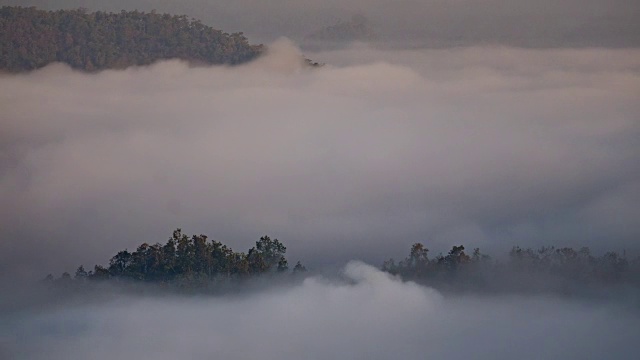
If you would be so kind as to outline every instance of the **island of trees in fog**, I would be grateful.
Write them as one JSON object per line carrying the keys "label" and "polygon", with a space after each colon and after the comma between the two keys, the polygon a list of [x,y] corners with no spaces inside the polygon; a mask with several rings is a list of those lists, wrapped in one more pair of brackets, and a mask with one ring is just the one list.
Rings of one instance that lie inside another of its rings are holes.
{"label": "island of trees in fog", "polygon": [[33,70],[54,62],[63,62],[76,69],[90,71],[150,64],[158,60],[175,58],[203,64],[240,64],[254,59],[264,51],[264,45],[251,45],[241,32],[229,34],[212,28],[184,15],[159,14],[155,12],[125,11],[113,13],[99,11],[90,13],[83,9],[49,11],[39,10],[34,7],[0,7],[0,71],[19,72]]}
{"label": "island of trees in fog", "polygon": [[[268,236],[264,236],[247,252],[235,252],[228,246],[215,240],[208,240],[207,235],[196,235],[190,236],[183,234],[181,229],[177,229],[164,245],[159,243],[151,245],[143,242],[133,253],[126,250],[121,251],[111,258],[108,266],[95,265],[93,270],[87,271],[81,265],[75,272],[75,280],[127,280],[157,283],[165,283],[191,286],[208,285],[210,281],[234,279],[244,279],[261,274],[272,273],[280,274],[289,272],[289,263],[285,256],[286,246],[277,239],[272,239]],[[306,271],[305,267],[298,261],[292,269],[294,273]],[[65,283],[71,279],[71,275],[65,271],[58,281]],[[53,275],[48,275],[45,281],[53,281]]]}
{"label": "island of trees in fog", "polygon": [[470,255],[466,253],[464,245],[455,246],[445,255],[440,254],[433,258],[428,257],[429,250],[422,243],[416,243],[411,247],[409,256],[397,263],[392,259],[383,263],[382,270],[397,275],[406,280],[410,280],[445,291],[496,292],[534,293],[549,292],[564,295],[603,295],[602,290],[640,289],[640,256],[629,260],[625,253],[607,252],[601,256],[594,256],[588,247],[583,247],[578,250],[568,247],[542,247],[536,250],[514,246],[503,261],[494,260],[489,255],[481,253],[479,248],[475,248]]}
{"label": "island of trees in fog", "polygon": [[[608,252],[601,256],[594,256],[586,246],[578,250],[567,248],[543,247],[537,250],[513,247],[505,260],[498,261],[476,249],[470,254],[466,254],[464,245],[454,246],[446,255],[440,254],[430,259],[428,255],[429,251],[422,243],[416,243],[411,248],[408,257],[398,262],[392,259],[385,261],[381,269],[406,281],[413,281],[447,292],[548,292],[565,295],[583,295],[600,294],[603,289],[640,288],[640,257],[628,260],[625,253]],[[308,271],[299,260],[291,270],[285,255],[287,248],[280,240],[264,236],[247,252],[236,252],[226,245],[216,240],[209,240],[206,235],[187,236],[178,228],[165,244],[142,244],[134,251],[122,250],[110,259],[108,266],[96,265],[89,272],[82,266],[78,267],[74,276],[66,272],[56,279],[50,273],[44,281],[56,284],[77,284],[89,281],[109,281],[171,285],[192,289],[203,288],[215,290],[217,284],[227,284],[269,274],[274,276]]]}

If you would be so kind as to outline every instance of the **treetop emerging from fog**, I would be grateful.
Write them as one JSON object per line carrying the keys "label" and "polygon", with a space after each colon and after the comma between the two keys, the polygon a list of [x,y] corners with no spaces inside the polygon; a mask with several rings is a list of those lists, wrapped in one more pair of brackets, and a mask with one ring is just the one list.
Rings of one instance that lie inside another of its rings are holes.
{"label": "treetop emerging from fog", "polygon": [[[87,272],[82,265],[76,270],[75,278],[81,280],[88,279],[92,280],[123,279],[151,282],[167,282],[183,284],[202,284],[209,280],[216,280],[234,278],[243,278],[260,274],[275,272],[282,273],[289,269],[288,261],[285,257],[286,247],[279,240],[264,236],[247,252],[235,252],[229,247],[215,240],[208,240],[207,235],[194,235],[189,237],[178,228],[164,245],[159,243],[151,245],[143,242],[133,253],[127,250],[119,251],[109,262],[109,267],[95,265],[94,270]],[[292,270],[295,272],[306,271],[305,267],[299,261]],[[65,272],[60,279],[64,281],[71,276]],[[46,280],[52,280],[53,276],[49,275]]]}
{"label": "treetop emerging from fog", "polygon": [[[514,247],[510,252],[507,261],[495,261],[476,247],[470,255],[466,253],[463,245],[455,246],[445,255],[440,254],[430,259],[428,255],[429,251],[422,243],[415,243],[411,248],[409,256],[397,264],[392,258],[384,263],[381,270],[409,281],[413,281],[433,287],[441,291],[466,292],[550,293],[575,296],[602,296],[602,290],[640,289],[640,257],[628,260],[625,253],[608,252],[602,256],[593,256],[587,246],[577,250],[570,248],[543,247],[537,250]],[[178,228],[165,244],[141,244],[133,253],[127,250],[119,251],[109,262],[108,267],[97,265],[88,273],[82,265],[75,272],[76,284],[84,284],[84,280],[126,280],[173,285],[183,288],[219,291],[224,290],[224,285],[266,274],[284,274],[289,272],[289,265],[285,255],[287,249],[283,242],[263,235],[248,252],[235,252],[225,244],[202,235],[187,236]],[[71,285],[71,275],[65,272],[55,284]],[[306,272],[306,268],[298,261],[292,273]],[[48,282],[55,280],[51,274],[44,279]]]}

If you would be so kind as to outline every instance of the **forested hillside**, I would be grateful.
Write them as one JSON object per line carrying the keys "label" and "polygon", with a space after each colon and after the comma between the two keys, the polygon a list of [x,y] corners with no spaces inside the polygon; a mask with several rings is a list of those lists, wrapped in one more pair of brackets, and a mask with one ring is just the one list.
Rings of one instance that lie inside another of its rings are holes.
{"label": "forested hillside", "polygon": [[[422,243],[416,243],[411,247],[409,256],[397,263],[391,259],[385,262],[381,270],[400,277],[404,280],[417,282],[447,292],[514,293],[549,293],[571,296],[608,296],[613,290],[636,291],[640,288],[640,257],[628,259],[625,253],[608,252],[601,256],[594,256],[587,247],[577,250],[566,248],[544,247],[537,250],[513,247],[506,259],[498,261],[483,253],[477,248],[470,254],[466,254],[464,245],[455,246],[445,255],[440,254],[430,259],[428,255],[429,251]],[[147,283],[174,286],[178,288],[220,290],[223,284],[240,283],[244,280],[268,274],[278,275],[308,271],[299,260],[291,270],[285,256],[287,248],[278,240],[263,235],[248,252],[236,252],[226,245],[216,240],[209,240],[206,235],[187,236],[178,228],[166,243],[143,243],[134,251],[122,250],[111,258],[107,266],[95,265],[93,269],[77,268],[74,276],[66,272],[56,279],[50,273],[44,282],[62,285],[87,284],[86,281],[125,280],[131,283]]]}
{"label": "forested hillside", "polygon": [[499,262],[475,248],[471,254],[467,254],[463,245],[453,247],[446,255],[440,254],[432,258],[428,257],[429,249],[419,242],[411,247],[409,256],[397,264],[392,258],[384,263],[382,270],[409,280],[447,291],[539,293],[547,292],[565,295],[601,295],[612,289],[640,289],[640,257],[628,258],[625,253],[608,252],[600,256],[594,256],[586,246],[578,250],[571,248],[542,247],[536,250],[528,248],[513,247],[506,258]]}
{"label": "forested hillside", "polygon": [[[206,285],[212,281],[235,279],[242,279],[267,273],[284,273],[289,271],[289,264],[285,257],[286,246],[277,239],[272,239],[268,236],[263,236],[247,253],[234,251],[226,245],[216,240],[208,240],[207,235],[197,235],[189,236],[183,233],[181,229],[176,229],[166,244],[154,244],[142,243],[133,253],[126,250],[121,251],[111,258],[107,267],[96,265],[88,272],[82,265],[75,271],[75,279],[86,280],[124,279],[138,281],[168,283],[192,286]],[[305,267],[298,261],[292,272],[306,271]],[[64,272],[59,280],[63,283],[71,278],[70,274]],[[46,280],[53,280],[53,276],[49,275]]]}
{"label": "forested hillside", "polygon": [[42,11],[32,7],[1,7],[0,12],[0,70],[12,72],[28,71],[42,67],[52,62],[64,62],[77,69],[95,71],[110,68],[123,68],[134,65],[145,65],[161,59],[177,58],[204,64],[238,64],[254,59],[263,51],[263,45],[250,45],[242,33],[228,34],[205,25],[198,21],[182,16],[134,11],[116,13],[98,12],[89,13],[82,9],[74,10]]}

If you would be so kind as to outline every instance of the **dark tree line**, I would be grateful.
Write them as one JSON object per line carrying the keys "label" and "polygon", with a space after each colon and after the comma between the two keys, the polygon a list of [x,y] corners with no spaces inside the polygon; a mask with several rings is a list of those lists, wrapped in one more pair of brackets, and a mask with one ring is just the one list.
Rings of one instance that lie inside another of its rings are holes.
{"label": "dark tree line", "polygon": [[34,7],[5,7],[0,8],[0,70],[18,72],[36,69],[53,62],[64,62],[77,69],[94,71],[111,68],[123,68],[134,65],[146,65],[162,59],[178,58],[198,63],[213,64],[238,64],[254,59],[263,52],[263,45],[250,45],[242,33],[228,34],[205,25],[184,15],[159,14],[155,12],[123,11],[119,13],[101,12],[88,13],[84,9],[49,11],[39,10]]}
{"label": "dark tree line", "polygon": [[[447,292],[555,293],[563,295],[610,296],[615,297],[622,290],[634,289],[634,296],[640,296],[640,256],[630,260],[623,254],[609,252],[597,257],[586,246],[580,249],[547,247],[537,249],[513,247],[505,259],[498,261],[483,253],[477,248],[468,254],[463,246],[453,246],[449,252],[430,258],[428,249],[420,242],[411,247],[409,255],[398,263],[392,259],[383,263],[382,270],[398,276],[404,280],[417,282]],[[188,236],[177,228],[165,244],[157,243],[153,244],[143,243],[134,251],[122,250],[111,258],[107,266],[96,265],[89,271],[82,266],[78,267],[74,275],[65,272],[56,280],[49,274],[45,280],[63,284],[80,284],[90,281],[100,281],[104,280],[176,285],[180,287],[219,289],[218,285],[233,284],[238,280],[248,279],[269,274],[273,275],[305,272],[306,268],[299,262],[291,269],[285,256],[287,247],[277,239],[263,236],[246,252],[236,252],[226,245],[203,235]]]}
{"label": "dark tree line", "polygon": [[552,292],[564,294],[577,295],[607,288],[615,288],[630,287],[640,289],[640,256],[629,260],[624,253],[608,252],[600,256],[594,256],[586,246],[578,250],[567,247],[563,248],[545,247],[536,250],[528,248],[513,247],[505,261],[497,261],[475,248],[471,254],[466,254],[464,245],[454,246],[446,255],[440,254],[430,259],[428,255],[429,251],[422,243],[416,243],[411,247],[409,256],[397,263],[392,258],[383,264],[382,270],[401,277],[406,280],[410,280],[445,290],[460,291]]}
{"label": "dark tree line", "polygon": [[[121,251],[111,258],[107,267],[96,265],[89,272],[82,265],[76,270],[74,278],[79,281],[90,280],[126,280],[168,283],[174,282],[189,283],[207,282],[215,280],[234,279],[241,279],[263,274],[289,272],[289,263],[285,256],[286,248],[279,240],[264,236],[247,252],[235,252],[228,246],[215,240],[209,240],[206,235],[187,236],[178,228],[164,245],[159,243],[151,245],[143,243],[133,252],[126,250]],[[294,273],[307,271],[305,267],[298,261],[292,270]],[[71,274],[64,272],[58,281],[72,281]],[[53,280],[53,276],[49,274],[45,280]]]}

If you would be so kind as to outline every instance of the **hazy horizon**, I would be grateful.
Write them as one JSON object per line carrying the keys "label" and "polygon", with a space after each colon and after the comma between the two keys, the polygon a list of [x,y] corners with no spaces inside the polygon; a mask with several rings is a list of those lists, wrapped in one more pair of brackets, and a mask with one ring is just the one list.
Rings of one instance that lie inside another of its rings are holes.
{"label": "hazy horizon", "polygon": [[380,42],[394,47],[440,47],[486,45],[501,45],[540,48],[585,47],[626,48],[640,46],[640,2],[633,0],[573,0],[533,2],[522,0],[447,1],[435,0],[418,2],[410,0],[395,1],[375,0],[320,1],[314,0],[280,0],[267,2],[252,0],[189,0],[176,2],[156,0],[113,1],[81,0],[0,0],[0,5],[36,6],[49,10],[77,8],[82,7],[92,11],[100,10],[107,11],[133,10],[166,12],[187,15],[201,20],[206,24],[228,32],[244,32],[251,41],[269,43],[284,35],[299,43],[309,34],[342,21],[347,21],[354,15],[362,15],[368,19]]}

